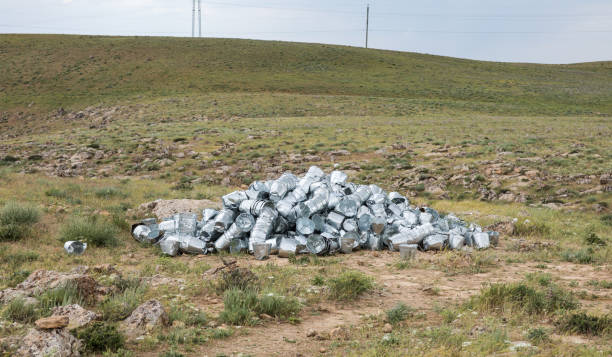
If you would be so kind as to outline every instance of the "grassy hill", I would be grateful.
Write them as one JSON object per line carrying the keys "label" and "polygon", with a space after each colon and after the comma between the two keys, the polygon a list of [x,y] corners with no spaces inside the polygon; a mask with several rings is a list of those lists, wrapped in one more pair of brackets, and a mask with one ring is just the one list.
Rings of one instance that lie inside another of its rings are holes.
{"label": "grassy hill", "polygon": [[40,35],[0,35],[0,106],[1,110],[45,112],[60,107],[77,108],[100,103],[112,103],[134,99],[200,95],[214,93],[282,93],[306,95],[381,97],[432,103],[453,107],[470,104],[471,110],[496,113],[569,115],[600,113],[612,113],[612,62],[604,62],[563,65],[515,64],[476,61],[409,53],[326,45],[228,39],[206,39]]}

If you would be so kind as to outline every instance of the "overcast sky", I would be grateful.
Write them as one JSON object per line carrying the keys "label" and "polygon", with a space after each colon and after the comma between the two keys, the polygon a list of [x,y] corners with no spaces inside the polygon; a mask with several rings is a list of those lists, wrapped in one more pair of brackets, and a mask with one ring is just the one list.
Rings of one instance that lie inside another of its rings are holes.
{"label": "overcast sky", "polygon": [[[370,2],[370,47],[375,48],[417,52],[484,60],[553,63],[566,63],[603,60],[612,60],[612,0],[369,0],[228,0],[208,1],[202,0],[203,37],[229,37],[338,44],[356,46],[364,46],[366,4]],[[0,0],[0,33],[50,33],[112,35],[191,36],[192,0]]]}

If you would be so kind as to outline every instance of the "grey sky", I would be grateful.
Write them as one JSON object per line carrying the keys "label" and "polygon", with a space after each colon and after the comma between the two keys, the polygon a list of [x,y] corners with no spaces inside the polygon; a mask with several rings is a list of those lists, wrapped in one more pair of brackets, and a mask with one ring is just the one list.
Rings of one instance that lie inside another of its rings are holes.
{"label": "grey sky", "polygon": [[[554,63],[612,60],[612,0],[431,0],[427,1],[369,0],[228,0],[208,1],[202,0],[204,16],[203,37],[231,37],[338,44],[356,46],[363,46],[365,34],[365,10],[367,2],[371,3],[370,34],[370,47],[375,48],[418,52],[485,60]],[[191,0],[0,0],[0,33],[50,33],[169,36],[191,36]]]}

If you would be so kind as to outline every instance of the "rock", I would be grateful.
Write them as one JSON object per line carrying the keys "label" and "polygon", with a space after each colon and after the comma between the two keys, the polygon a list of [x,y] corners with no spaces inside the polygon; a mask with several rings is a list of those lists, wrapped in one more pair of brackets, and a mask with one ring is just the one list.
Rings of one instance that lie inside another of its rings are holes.
{"label": "rock", "polygon": [[382,332],[385,333],[391,333],[393,329],[393,327],[390,323],[386,323],[383,327]]}
{"label": "rock", "polygon": [[66,273],[44,270],[37,270],[31,274],[26,280],[19,284],[14,288],[10,288],[0,292],[0,303],[7,303],[18,297],[36,296],[45,291],[51,289],[69,284],[74,284],[85,299],[89,299],[94,298],[98,291],[98,284],[94,279],[87,275],[72,272]]}
{"label": "rock", "polygon": [[80,356],[79,350],[81,346],[81,342],[77,339],[65,329],[59,329],[44,331],[34,329],[30,329],[24,338],[21,340],[19,349],[15,352],[15,356],[42,357],[52,356],[57,357],[75,357]]}
{"label": "rock", "polygon": [[50,316],[52,317],[42,318],[35,321],[35,325],[40,329],[57,329],[62,328],[68,326],[69,322],[69,316]]}
{"label": "rock", "polygon": [[121,323],[121,327],[128,337],[138,337],[158,326],[168,324],[168,317],[161,303],[157,300],[149,300],[135,309],[129,317]]}
{"label": "rock", "polygon": [[502,194],[501,194],[498,199],[502,201],[513,202],[516,200],[516,196],[512,193],[511,192],[507,192]]}
{"label": "rock", "polygon": [[495,231],[506,235],[510,235],[514,232],[515,222],[512,220],[508,221],[503,221],[497,222],[491,225],[484,228],[484,231]]}
{"label": "rock", "polygon": [[338,340],[347,338],[347,334],[344,328],[340,327],[336,327],[329,332],[329,335],[331,339],[336,339]]}
{"label": "rock", "polygon": [[273,318],[273,317],[267,314],[263,313],[258,316],[263,320],[272,320]]}
{"label": "rock", "polygon": [[201,211],[205,208],[211,208],[220,209],[220,203],[207,200],[176,199],[172,200],[162,200],[160,199],[155,201],[142,204],[137,208],[137,214],[142,216],[155,215],[159,220],[177,213],[188,213],[186,212],[201,214]]}
{"label": "rock", "polygon": [[510,348],[511,351],[515,351],[523,349],[527,349],[533,347],[531,343],[524,341],[515,341],[517,342],[512,342]]}
{"label": "rock", "polygon": [[69,318],[68,329],[70,330],[85,326],[91,322],[98,319],[100,316],[94,312],[85,309],[77,304],[73,304],[69,305],[55,307],[52,311],[52,316],[66,316]]}
{"label": "rock", "polygon": [[94,266],[93,269],[94,272],[104,274],[118,273],[114,266],[110,264],[99,264],[101,265]]}
{"label": "rock", "polygon": [[322,347],[321,347],[319,351],[321,354],[322,352],[322,354],[327,352],[326,348]]}
{"label": "rock", "polygon": [[306,336],[309,337],[315,337],[317,335],[317,331],[313,329],[308,330]]}

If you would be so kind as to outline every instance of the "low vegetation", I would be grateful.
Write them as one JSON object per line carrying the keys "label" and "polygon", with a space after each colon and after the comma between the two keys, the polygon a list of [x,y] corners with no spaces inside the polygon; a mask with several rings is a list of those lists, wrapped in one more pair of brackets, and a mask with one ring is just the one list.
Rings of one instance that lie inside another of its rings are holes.
{"label": "low vegetation", "polygon": [[123,291],[111,295],[102,301],[99,308],[101,312],[103,319],[109,321],[119,321],[128,317],[133,311],[143,300],[144,287],[138,287],[136,288],[129,288]]}
{"label": "low vegetation", "polygon": [[40,213],[38,209],[32,206],[20,204],[13,202],[11,202],[4,205],[0,210],[0,242],[5,241],[16,241],[21,239],[27,235],[32,230],[32,226],[38,222],[40,218]]}
{"label": "low vegetation", "polygon": [[330,295],[333,299],[340,300],[351,300],[357,298],[361,295],[373,289],[374,288],[373,279],[360,272],[354,271],[348,271],[328,280]]}
{"label": "low vegetation", "polygon": [[78,338],[82,340],[85,350],[91,352],[103,352],[108,351],[115,352],[125,346],[125,337],[120,333],[115,325],[102,322],[94,322],[89,326],[82,329],[77,333]]}
{"label": "low vegetation", "polygon": [[225,291],[223,299],[224,303],[224,309],[219,316],[220,320],[226,323],[234,325],[249,325],[254,323],[253,318],[261,314],[266,314],[281,320],[286,320],[298,314],[301,309],[301,305],[296,298],[282,296],[272,293],[267,293],[259,295],[256,291],[233,288]]}
{"label": "low vegetation", "polygon": [[394,325],[402,322],[409,318],[413,314],[413,310],[409,307],[403,303],[399,303],[391,309],[386,311],[386,318],[388,322]]}
{"label": "low vegetation", "polygon": [[544,286],[536,285],[526,282],[518,283],[495,283],[482,290],[480,294],[472,298],[470,306],[483,310],[490,311],[502,311],[506,310],[516,312],[522,312],[531,315],[548,314],[552,314],[559,311],[573,310],[579,307],[579,303],[572,293],[550,282]]}
{"label": "low vegetation", "polygon": [[118,245],[119,241],[117,237],[117,229],[104,219],[98,216],[91,216],[87,217],[74,217],[62,226],[60,233],[60,238],[62,242],[71,241],[83,241],[95,247],[114,247]]}
{"label": "low vegetation", "polygon": [[37,309],[36,304],[28,303],[22,298],[16,298],[6,305],[2,314],[2,316],[6,319],[23,323],[31,323],[35,321],[39,317],[39,313]]}
{"label": "low vegetation", "polygon": [[587,335],[592,335],[599,336],[612,334],[612,316],[608,315],[599,316],[590,314],[585,312],[578,312],[567,315],[560,320],[559,328],[564,332],[577,333]]}

